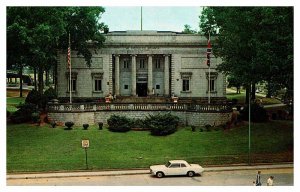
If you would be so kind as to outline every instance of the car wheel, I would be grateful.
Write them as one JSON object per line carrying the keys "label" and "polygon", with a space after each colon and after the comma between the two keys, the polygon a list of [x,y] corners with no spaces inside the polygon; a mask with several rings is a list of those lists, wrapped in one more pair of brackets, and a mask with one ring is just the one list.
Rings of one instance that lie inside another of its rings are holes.
{"label": "car wheel", "polygon": [[195,173],[192,171],[190,171],[186,174],[190,177],[193,177]]}
{"label": "car wheel", "polygon": [[157,172],[156,175],[158,178],[161,178],[165,175],[161,172]]}

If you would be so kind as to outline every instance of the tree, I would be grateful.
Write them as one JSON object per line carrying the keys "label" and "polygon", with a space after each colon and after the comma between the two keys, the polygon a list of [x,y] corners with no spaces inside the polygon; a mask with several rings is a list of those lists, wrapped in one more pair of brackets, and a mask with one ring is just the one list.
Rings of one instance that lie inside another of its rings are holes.
{"label": "tree", "polygon": [[184,26],[184,30],[181,32],[188,34],[195,34],[198,32],[196,30],[192,30],[190,25],[186,24]]}
{"label": "tree", "polygon": [[252,98],[255,99],[255,84],[262,81],[275,84],[279,84],[292,89],[293,75],[293,7],[208,7],[204,9],[200,18],[201,23],[200,28],[205,35],[209,32],[217,35],[217,42],[213,48],[215,55],[221,57],[223,62],[218,66],[218,70],[226,74],[236,77],[240,77],[239,80],[247,85],[247,94],[252,83]]}
{"label": "tree", "polygon": [[103,30],[104,24],[99,22],[101,15],[104,11],[104,8],[100,7],[7,7],[7,37],[7,44],[8,62],[10,65],[15,64],[21,65],[20,63],[31,66],[38,71],[38,78],[39,82],[38,87],[39,92],[43,94],[44,84],[43,75],[44,71],[52,68],[56,69],[56,62],[54,62],[57,53],[57,49],[67,49],[68,45],[68,35],[71,34],[72,40],[72,49],[76,51],[78,55],[83,55],[89,67],[91,63],[92,53],[91,48],[98,48],[102,46],[105,39],[101,33]]}

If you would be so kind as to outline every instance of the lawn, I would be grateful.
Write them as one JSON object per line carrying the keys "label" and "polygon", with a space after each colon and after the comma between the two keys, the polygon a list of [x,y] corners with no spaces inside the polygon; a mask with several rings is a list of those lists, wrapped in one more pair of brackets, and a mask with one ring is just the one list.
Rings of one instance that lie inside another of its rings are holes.
{"label": "lawn", "polygon": [[[39,127],[34,125],[26,124],[13,125],[7,124],[7,172],[14,172],[57,171],[80,170],[85,170],[85,151],[81,147],[81,139],[90,139],[90,147],[88,150],[88,159],[89,169],[93,170],[114,169],[147,168],[151,165],[164,163],[168,160],[173,159],[184,159],[192,163],[198,163],[204,166],[239,163],[246,163],[248,159],[248,126],[244,125],[225,132],[222,130],[207,132],[192,132],[190,127],[181,128],[175,133],[171,135],[162,137],[154,136],[150,135],[148,131],[130,131],[126,133],[121,133],[111,132],[106,129],[100,130],[95,126],[89,127],[89,130],[83,130],[82,127],[75,127],[71,131],[64,130],[64,127],[51,128],[47,125]],[[289,121],[272,121],[268,123],[253,124],[251,131],[252,135],[251,156],[251,162],[262,162],[293,161],[293,154],[291,150],[293,146],[293,122]]]}
{"label": "lawn", "polygon": [[[239,104],[243,104],[245,103],[245,99],[246,97],[245,92],[243,92],[239,94],[233,93],[228,93],[226,94],[226,98],[230,100],[234,99],[238,99],[237,100]],[[282,103],[281,101],[275,98],[267,98],[260,95],[256,95],[257,100],[258,99],[262,99],[262,104],[265,105],[278,104]]]}
{"label": "lawn", "polygon": [[15,107],[21,103],[24,103],[26,98],[24,97],[7,97],[6,100],[7,111],[11,112],[15,112],[18,109]]}

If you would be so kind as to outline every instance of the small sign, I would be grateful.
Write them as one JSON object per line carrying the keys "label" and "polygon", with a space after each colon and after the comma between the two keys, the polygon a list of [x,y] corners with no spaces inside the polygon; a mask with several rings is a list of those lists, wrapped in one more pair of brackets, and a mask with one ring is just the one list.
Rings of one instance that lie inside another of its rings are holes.
{"label": "small sign", "polygon": [[89,148],[89,140],[82,140],[82,147],[85,148]]}

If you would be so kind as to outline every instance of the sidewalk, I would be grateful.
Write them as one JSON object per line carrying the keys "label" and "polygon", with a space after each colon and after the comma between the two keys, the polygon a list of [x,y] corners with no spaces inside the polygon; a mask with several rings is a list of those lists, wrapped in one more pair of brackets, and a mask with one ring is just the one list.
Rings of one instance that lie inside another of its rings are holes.
{"label": "sidewalk", "polygon": [[[100,176],[106,176],[127,175],[146,174],[150,174],[150,173],[149,169],[139,169],[135,170],[119,170],[109,171],[79,172],[64,172],[46,173],[42,173],[14,174],[7,174],[7,179],[27,179],[46,178],[50,178],[71,177],[79,177]],[[205,172],[229,171],[238,170],[257,170],[270,169],[289,168],[293,168],[295,164],[289,163],[286,164],[268,165],[243,166],[239,166],[219,167],[209,167],[205,168]]]}

